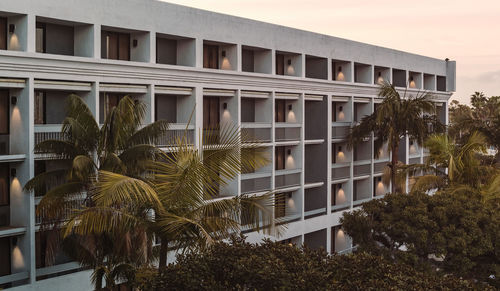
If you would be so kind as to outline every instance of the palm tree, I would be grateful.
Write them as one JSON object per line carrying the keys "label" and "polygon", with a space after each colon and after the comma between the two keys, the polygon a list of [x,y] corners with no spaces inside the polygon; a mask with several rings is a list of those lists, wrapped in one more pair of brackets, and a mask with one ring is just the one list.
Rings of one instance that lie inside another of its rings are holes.
{"label": "palm tree", "polygon": [[432,101],[432,95],[428,92],[419,93],[415,96],[405,94],[401,96],[394,86],[384,81],[379,90],[378,96],[384,98],[373,114],[363,117],[360,123],[352,128],[347,138],[349,149],[360,143],[367,137],[373,133],[375,138],[374,145],[375,157],[378,157],[380,149],[386,142],[391,152],[390,172],[391,182],[396,192],[400,191],[397,181],[396,175],[398,163],[398,153],[401,139],[407,136],[421,144],[432,129],[429,128],[429,124],[433,124],[435,129],[441,129],[440,124],[434,115],[427,115],[435,112],[435,107]]}
{"label": "palm tree", "polygon": [[447,135],[433,135],[428,138],[425,143],[425,147],[429,149],[429,157],[424,165],[412,165],[408,174],[413,174],[417,171],[423,171],[428,174],[416,178],[412,191],[427,191],[433,189],[440,190],[447,189],[453,191],[458,191],[479,192],[486,200],[497,199],[500,197],[500,171],[495,166],[484,164],[481,159],[481,154],[486,153],[487,138],[482,134],[478,132],[473,132],[463,145],[458,143]]}
{"label": "palm tree", "polygon": [[[219,195],[220,187],[225,186],[239,174],[243,168],[257,168],[265,165],[268,161],[259,144],[242,144],[239,128],[223,126],[215,130],[204,132],[203,148],[197,149],[188,144],[186,138],[177,139],[175,146],[176,150],[168,153],[160,153],[149,166],[150,174],[146,179],[147,185],[137,186],[137,180],[125,175],[101,170],[95,189],[93,206],[75,212],[66,225],[65,236],[77,235],[82,236],[121,233],[135,229],[145,227],[148,233],[153,233],[161,239],[159,262],[160,269],[166,265],[167,252],[171,249],[187,251],[205,247],[240,231],[242,223],[256,229],[262,229],[271,232],[274,225],[270,208],[274,205],[272,193],[258,196],[246,195]],[[161,205],[145,199],[156,195]],[[136,215],[138,209],[150,215]]]}
{"label": "palm tree", "polygon": [[[37,175],[25,185],[25,190],[44,192],[49,188],[41,200],[37,208],[37,214],[41,219],[41,230],[53,233],[57,233],[65,226],[68,213],[75,208],[88,207],[94,206],[95,201],[101,198],[94,188],[98,181],[98,170],[104,170],[128,176],[140,187],[147,185],[143,178],[143,174],[148,161],[153,160],[160,152],[154,145],[155,141],[163,135],[169,127],[166,121],[158,121],[146,126],[141,125],[145,115],[145,105],[127,96],[123,97],[116,107],[112,108],[107,115],[101,128],[90,110],[82,99],[76,95],[69,95],[66,106],[67,116],[63,123],[60,140],[47,140],[35,145],[35,153],[48,155],[68,161],[70,165],[69,169],[49,171]],[[52,239],[48,243],[48,258],[53,260],[60,241],[58,235],[52,235]],[[156,197],[154,192],[143,192],[145,196],[139,198],[152,204],[160,205],[160,201]],[[102,243],[94,243],[92,251],[102,257],[107,250]],[[64,183],[51,188],[51,182],[62,175],[65,179]],[[88,242],[90,238],[83,238],[73,242]],[[103,236],[94,236],[93,241],[101,240]],[[86,262],[84,257],[77,258],[81,262]],[[136,235],[131,232],[123,235]],[[137,248],[129,248],[131,252]],[[137,209],[137,215],[141,209]]]}

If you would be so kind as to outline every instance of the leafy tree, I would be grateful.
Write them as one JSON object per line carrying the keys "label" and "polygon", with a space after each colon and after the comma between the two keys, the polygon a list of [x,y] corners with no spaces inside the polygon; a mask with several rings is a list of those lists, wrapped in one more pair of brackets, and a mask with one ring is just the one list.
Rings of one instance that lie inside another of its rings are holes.
{"label": "leafy tree", "polygon": [[141,290],[426,290],[489,289],[484,285],[476,285],[468,281],[458,279],[452,276],[444,277],[428,272],[420,272],[405,264],[392,262],[380,256],[363,253],[330,256],[321,250],[316,251],[305,248],[300,248],[277,242],[265,241],[259,245],[245,242],[244,238],[232,238],[231,243],[218,242],[201,251],[178,256],[177,263],[168,265],[164,272],[159,273],[154,269],[142,269],[136,275],[136,286]]}
{"label": "leafy tree", "polygon": [[[483,92],[475,92],[471,97],[471,105],[460,104],[458,101],[452,101],[450,108],[450,124],[449,131],[450,135],[460,143],[473,133],[477,131],[483,134],[487,139],[488,145],[493,145],[496,149],[500,149],[500,96],[487,97]],[[497,159],[499,157],[497,153]]]}
{"label": "leafy tree", "polygon": [[432,95],[428,92],[419,93],[415,96],[400,95],[398,91],[390,84],[386,82],[381,85],[378,95],[384,99],[377,107],[374,113],[363,118],[360,123],[352,128],[347,138],[348,144],[350,148],[362,142],[365,138],[373,133],[375,138],[374,147],[376,157],[384,144],[387,143],[391,153],[391,162],[389,166],[391,173],[391,182],[396,192],[401,191],[399,184],[396,180],[396,173],[398,165],[398,154],[401,139],[408,135],[411,140],[415,140],[421,145],[430,132],[429,124],[434,124],[435,129],[441,129],[440,124],[434,115],[427,115],[435,112],[435,108],[432,100]]}
{"label": "leafy tree", "polygon": [[[382,198],[365,203],[361,209],[343,215],[341,222],[345,231],[359,245],[359,250],[382,255],[388,258],[395,258],[396,261],[409,263],[419,269],[429,269],[434,270],[438,268],[444,272],[485,281],[491,275],[499,276],[499,263],[500,255],[498,248],[500,229],[500,218],[499,205],[482,203],[481,196],[476,193],[461,193],[439,192],[433,195],[417,192],[410,195],[402,194],[389,194]],[[498,285],[497,281],[492,282]]]}

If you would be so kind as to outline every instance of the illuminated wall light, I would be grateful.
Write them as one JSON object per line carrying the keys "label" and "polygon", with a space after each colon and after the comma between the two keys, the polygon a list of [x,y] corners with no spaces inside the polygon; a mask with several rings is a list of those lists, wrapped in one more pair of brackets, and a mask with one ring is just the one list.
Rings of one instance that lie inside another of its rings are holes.
{"label": "illuminated wall light", "polygon": [[287,108],[288,108],[287,120],[285,121],[290,122],[296,122],[296,117],[292,107],[292,104],[289,104]]}
{"label": "illuminated wall light", "polygon": [[224,49],[221,53],[221,56],[225,58],[226,56],[226,52]]}
{"label": "illuminated wall light", "polygon": [[292,63],[291,59],[288,59],[287,64],[287,75],[289,75],[294,76],[295,74],[295,69],[292,65]]}
{"label": "illuminated wall light", "polygon": [[227,110],[228,105],[226,104],[228,103],[223,103],[223,109],[226,110]]}
{"label": "illuminated wall light", "polygon": [[412,88],[416,88],[416,84],[414,80],[413,76],[410,77],[409,87]]}
{"label": "illuminated wall light", "polygon": [[287,152],[288,156],[292,155],[291,154],[291,149],[288,149]]}
{"label": "illuminated wall light", "polygon": [[17,103],[17,97],[16,96],[12,96],[11,99],[11,103],[14,107]]}
{"label": "illuminated wall light", "polygon": [[378,72],[378,76],[377,83],[379,84],[383,84],[384,82],[384,78],[382,76],[381,72]]}
{"label": "illuminated wall light", "polygon": [[291,111],[292,109],[292,104],[289,104],[288,106],[288,110]]}
{"label": "illuminated wall light", "polygon": [[221,53],[222,59],[221,69],[226,70],[231,70],[232,68],[231,64],[228,57],[226,57],[226,51],[224,50],[223,49]]}
{"label": "illuminated wall light", "polygon": [[339,66],[338,69],[337,77],[336,80],[341,81],[345,81],[345,77],[342,71],[342,66]]}
{"label": "illuminated wall light", "polygon": [[9,24],[9,32],[10,34],[14,34],[15,33],[16,25],[14,24]]}
{"label": "illuminated wall light", "polygon": [[287,63],[290,67],[292,63],[291,59],[288,59]]}
{"label": "illuminated wall light", "polygon": [[346,201],[345,193],[342,187],[342,184],[339,184],[337,193],[336,202],[339,205],[344,204]]}
{"label": "illuminated wall light", "polygon": [[15,178],[17,176],[17,172],[16,168],[11,168],[10,173],[11,171],[11,178]]}
{"label": "illuminated wall light", "polygon": [[134,39],[132,43],[134,48],[138,46],[138,40],[136,39]]}
{"label": "illuminated wall light", "polygon": [[293,155],[292,157],[292,153],[291,149],[288,149],[287,151],[287,155],[285,168],[288,169],[295,169],[295,163]]}
{"label": "illuminated wall light", "polygon": [[338,114],[337,118],[338,116],[337,120],[341,121],[345,120],[345,115],[343,111],[343,106],[339,106],[339,110]]}
{"label": "illuminated wall light", "polygon": [[342,150],[342,146],[340,146],[338,147],[337,160],[339,162],[345,162],[345,155]]}

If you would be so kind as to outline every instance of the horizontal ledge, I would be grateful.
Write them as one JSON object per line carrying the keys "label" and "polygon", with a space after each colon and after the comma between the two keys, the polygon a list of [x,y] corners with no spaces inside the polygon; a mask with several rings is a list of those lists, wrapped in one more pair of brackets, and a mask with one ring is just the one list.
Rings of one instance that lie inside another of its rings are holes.
{"label": "horizontal ledge", "polygon": [[0,238],[3,237],[9,237],[22,235],[26,233],[26,227],[19,227],[11,226],[8,226],[4,227],[0,227]]}
{"label": "horizontal ledge", "polygon": [[28,271],[24,271],[26,272],[21,272],[8,275],[0,277],[0,284],[2,284],[14,282],[24,280],[29,278],[29,274]]}
{"label": "horizontal ledge", "polygon": [[80,268],[81,267],[79,263],[74,262],[70,262],[68,263],[62,264],[36,269],[36,276],[43,276],[51,274],[63,272]]}
{"label": "horizontal ledge", "polygon": [[0,163],[18,162],[21,162],[25,160],[26,159],[26,155],[24,154],[13,154],[11,155],[0,155]]}
{"label": "horizontal ledge", "polygon": [[304,143],[305,145],[309,145],[320,144],[324,143],[324,139],[315,139],[311,140],[305,140]]}
{"label": "horizontal ledge", "polygon": [[304,189],[308,189],[320,187],[324,185],[324,182],[317,182],[313,183],[307,183],[304,185]]}

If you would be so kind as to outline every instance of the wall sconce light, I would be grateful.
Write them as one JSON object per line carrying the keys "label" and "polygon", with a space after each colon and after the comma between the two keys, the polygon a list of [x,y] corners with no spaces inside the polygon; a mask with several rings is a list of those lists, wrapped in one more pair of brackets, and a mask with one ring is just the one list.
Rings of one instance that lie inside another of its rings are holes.
{"label": "wall sconce light", "polygon": [[410,82],[413,82],[414,80],[413,76],[410,76]]}
{"label": "wall sconce light", "polygon": [[223,57],[226,57],[226,52],[224,49],[221,53],[222,58]]}
{"label": "wall sconce light", "polygon": [[343,110],[343,106],[339,106],[339,112],[342,112]]}
{"label": "wall sconce light", "polygon": [[288,198],[292,198],[292,192],[288,192],[287,194]]}
{"label": "wall sconce light", "polygon": [[338,184],[338,188],[339,190],[342,189],[342,184]]}
{"label": "wall sconce light", "polygon": [[17,246],[18,240],[17,236],[15,236],[11,238],[11,242],[13,246]]}
{"label": "wall sconce light", "polygon": [[412,139],[410,142],[410,146],[413,146],[414,143]]}
{"label": "wall sconce light", "polygon": [[17,172],[16,168],[11,168],[10,172],[11,176],[12,177],[16,177],[17,173]]}
{"label": "wall sconce light", "polygon": [[381,75],[381,72],[378,72],[378,76],[380,79]]}
{"label": "wall sconce light", "polygon": [[133,43],[133,47],[137,47],[138,45],[138,40],[136,39],[134,39],[132,43]]}
{"label": "wall sconce light", "polygon": [[292,109],[292,105],[290,105],[292,104],[288,105],[288,110],[291,111]]}
{"label": "wall sconce light", "polygon": [[377,179],[379,183],[380,182],[382,181],[382,177],[378,177]]}
{"label": "wall sconce light", "polygon": [[291,59],[288,59],[287,64],[290,65],[291,65],[292,61],[291,63]]}
{"label": "wall sconce light", "polygon": [[15,32],[16,26],[15,24],[9,24],[9,33],[12,34]]}
{"label": "wall sconce light", "polygon": [[342,146],[339,146],[338,149],[339,152],[342,152]]}
{"label": "wall sconce light", "polygon": [[340,65],[338,68],[338,72],[342,72],[342,67]]}
{"label": "wall sconce light", "polygon": [[12,105],[16,105],[17,103],[17,97],[16,96],[12,96],[11,99],[11,103]]}
{"label": "wall sconce light", "polygon": [[228,105],[226,104],[228,103],[223,103],[223,109],[226,110],[227,110]]}
{"label": "wall sconce light", "polygon": [[288,149],[287,152],[287,153],[290,157],[291,153],[291,149]]}

